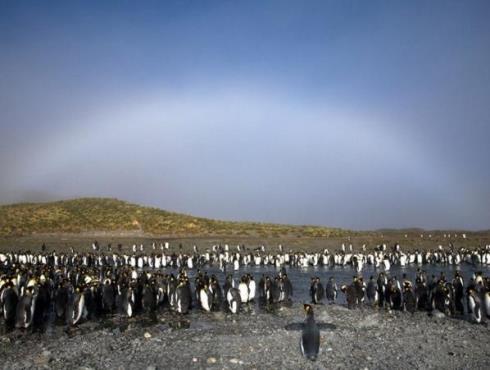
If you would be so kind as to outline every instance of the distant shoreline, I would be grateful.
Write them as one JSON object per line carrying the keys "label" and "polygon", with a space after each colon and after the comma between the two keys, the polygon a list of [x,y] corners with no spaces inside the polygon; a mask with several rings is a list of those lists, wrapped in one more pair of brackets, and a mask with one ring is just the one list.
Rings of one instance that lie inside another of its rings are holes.
{"label": "distant shoreline", "polygon": [[272,238],[229,236],[153,236],[136,233],[95,232],[97,233],[58,233],[40,234],[16,237],[0,237],[0,251],[30,250],[40,250],[43,242],[49,250],[63,251],[72,248],[76,251],[91,252],[91,245],[94,240],[98,241],[104,252],[106,246],[110,243],[114,251],[120,243],[124,251],[130,251],[133,244],[143,244],[149,249],[154,242],[159,248],[160,243],[170,242],[171,250],[186,252],[191,252],[195,244],[202,252],[218,244],[228,244],[233,247],[237,245],[244,245],[250,248],[255,248],[264,245],[269,250],[275,252],[280,243],[284,249],[302,252],[320,252],[326,248],[331,251],[340,250],[342,243],[348,248],[351,243],[354,251],[360,251],[364,244],[368,252],[381,244],[386,244],[388,248],[398,243],[404,251],[424,250],[436,249],[440,244],[445,248],[449,248],[451,243],[456,248],[464,247],[473,249],[490,244],[490,233],[467,233],[465,239],[459,234],[444,237],[444,233],[430,234],[411,233],[393,232],[378,234],[367,233],[348,237],[325,237],[321,238],[309,237]]}

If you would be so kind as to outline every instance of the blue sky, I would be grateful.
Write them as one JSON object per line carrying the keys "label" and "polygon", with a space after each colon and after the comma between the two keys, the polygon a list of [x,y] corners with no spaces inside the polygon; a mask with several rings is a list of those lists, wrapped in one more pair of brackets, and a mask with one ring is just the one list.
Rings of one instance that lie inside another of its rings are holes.
{"label": "blue sky", "polygon": [[107,196],[212,218],[327,225],[360,229],[404,227],[489,229],[490,225],[490,5],[489,1],[257,1],[69,1],[1,1],[0,11],[0,203],[91,196]]}

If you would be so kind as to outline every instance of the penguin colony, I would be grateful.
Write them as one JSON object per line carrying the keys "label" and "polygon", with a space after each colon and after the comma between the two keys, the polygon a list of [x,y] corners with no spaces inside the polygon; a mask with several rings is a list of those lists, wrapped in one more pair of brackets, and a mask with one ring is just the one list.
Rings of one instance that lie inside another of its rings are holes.
{"label": "penguin colony", "polygon": [[293,293],[293,288],[284,268],[275,276],[262,275],[258,284],[252,275],[244,274],[237,283],[231,274],[227,274],[222,286],[214,274],[209,276],[207,272],[198,269],[192,284],[188,275],[188,266],[180,267],[177,275],[165,273],[157,269],[141,269],[122,264],[108,264],[105,259],[95,259],[57,258],[53,255],[43,256],[36,256],[36,260],[23,254],[1,255],[0,274],[0,312],[8,328],[34,329],[42,327],[53,313],[58,321],[72,327],[82,321],[95,319],[104,315],[121,314],[128,317],[145,313],[154,313],[160,310],[170,310],[180,314],[186,314],[194,307],[208,312],[224,310],[233,314],[239,313],[244,305],[254,304],[256,300],[263,305],[278,304],[290,301]]}
{"label": "penguin colony", "polygon": [[[363,305],[412,312],[416,310],[439,311],[447,315],[462,315],[467,312],[471,320],[477,323],[490,316],[490,278],[476,272],[466,287],[461,275],[457,272],[451,282],[444,275],[428,277],[419,267],[414,283],[403,276],[401,283],[396,277],[389,277],[390,266],[397,264],[490,264],[490,246],[476,250],[439,248],[425,253],[403,253],[397,244],[388,252],[385,245],[378,246],[373,253],[353,253],[342,245],[341,251],[331,254],[326,250],[322,253],[302,253],[284,252],[280,245],[277,253],[266,252],[264,247],[252,250],[240,245],[232,252],[229,246],[214,246],[202,254],[194,247],[194,254],[172,252],[168,243],[157,248],[154,243],[150,248],[151,253],[146,253],[143,245],[133,247],[133,254],[123,254],[119,245],[117,254],[109,244],[104,253],[95,242],[91,253],[46,253],[45,248],[39,253],[22,252],[14,253],[0,253],[0,313],[8,328],[35,329],[42,326],[53,313],[58,320],[70,326],[105,315],[120,314],[130,317],[139,314],[156,312],[165,308],[183,315],[193,308],[209,311],[223,310],[235,314],[256,301],[265,305],[291,302],[293,287],[284,267],[297,268],[312,266],[350,265],[358,273],[365,264],[372,264],[382,270],[376,277],[372,276],[367,283],[356,275],[351,284],[338,288],[333,277],[329,278],[324,287],[319,277],[311,277],[310,294],[312,304],[320,304],[326,298],[329,303],[335,303],[339,291],[345,294],[348,307],[353,308]],[[231,265],[234,271],[249,265],[274,265],[280,270],[276,276],[262,276],[257,283],[251,274],[242,275],[238,282],[228,273],[222,286],[216,277],[203,270],[206,266],[218,266],[225,272]],[[314,319],[313,305],[304,305],[306,317],[300,344],[302,355],[311,360],[317,359],[319,344],[319,331]],[[162,272],[165,267],[177,268],[179,273],[175,275]],[[191,269],[196,269],[193,287],[187,272]]]}
{"label": "penguin colony", "polygon": [[[424,271],[418,269],[415,284],[404,275],[401,283],[396,276],[389,277],[387,273],[381,271],[375,279],[372,275],[367,284],[361,276],[354,276],[351,284],[342,286],[338,289],[333,277],[330,277],[326,285],[325,293],[328,303],[335,303],[339,290],[345,294],[348,308],[353,309],[365,304],[374,308],[384,308],[390,310],[398,310],[413,313],[418,310],[433,313],[439,312],[448,316],[463,316],[465,312],[465,306],[470,321],[477,323],[482,322],[482,318],[490,320],[490,277],[483,276],[483,272],[476,272],[471,278],[466,288],[463,278],[457,270],[452,281],[447,280],[444,272],[438,276],[432,275],[429,280]],[[311,278],[310,293],[312,304],[321,304],[324,296],[323,288],[319,277]]]}

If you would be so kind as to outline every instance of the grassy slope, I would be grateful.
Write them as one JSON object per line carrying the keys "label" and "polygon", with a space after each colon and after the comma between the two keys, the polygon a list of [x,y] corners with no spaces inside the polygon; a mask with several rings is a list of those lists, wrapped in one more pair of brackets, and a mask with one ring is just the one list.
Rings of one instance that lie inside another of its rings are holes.
{"label": "grassy slope", "polygon": [[233,235],[244,236],[275,237],[320,237],[345,235],[347,231],[334,228],[311,226],[296,226],[261,223],[220,221],[169,212],[154,208],[140,206],[115,199],[99,198],[83,198],[70,200],[45,203],[28,203],[0,206],[0,236],[17,236],[48,233],[73,233],[103,231],[110,232],[131,231],[154,235],[168,235],[223,236]]}

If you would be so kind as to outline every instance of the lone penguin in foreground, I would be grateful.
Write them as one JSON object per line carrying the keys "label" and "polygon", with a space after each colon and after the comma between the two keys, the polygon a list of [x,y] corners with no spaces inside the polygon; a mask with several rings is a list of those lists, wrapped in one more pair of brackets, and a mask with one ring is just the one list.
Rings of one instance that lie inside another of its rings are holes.
{"label": "lone penguin in foreground", "polygon": [[314,314],[312,306],[308,304],[304,304],[304,309],[306,314],[306,318],[304,324],[300,344],[301,351],[304,356],[308,359],[312,361],[316,360],[319,352],[320,340],[320,334],[318,326],[315,321]]}

